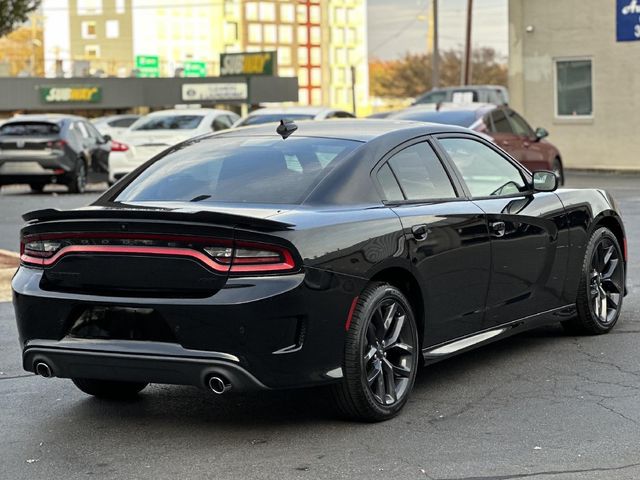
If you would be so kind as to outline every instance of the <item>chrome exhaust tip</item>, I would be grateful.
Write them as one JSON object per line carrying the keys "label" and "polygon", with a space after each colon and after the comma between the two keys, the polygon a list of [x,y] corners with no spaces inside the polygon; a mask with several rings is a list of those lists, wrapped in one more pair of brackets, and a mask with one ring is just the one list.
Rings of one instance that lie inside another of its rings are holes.
{"label": "chrome exhaust tip", "polygon": [[34,369],[36,374],[45,378],[49,378],[52,377],[52,373],[51,369],[46,363],[42,362],[37,362]]}
{"label": "chrome exhaust tip", "polygon": [[207,383],[210,390],[217,395],[221,395],[229,391],[233,386],[226,380],[220,377],[216,376],[210,376]]}

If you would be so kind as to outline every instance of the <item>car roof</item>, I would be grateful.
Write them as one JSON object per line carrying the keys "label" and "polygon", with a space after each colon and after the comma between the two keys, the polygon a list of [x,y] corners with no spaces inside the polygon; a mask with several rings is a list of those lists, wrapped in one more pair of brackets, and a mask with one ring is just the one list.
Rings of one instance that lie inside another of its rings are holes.
{"label": "car roof", "polygon": [[87,120],[83,117],[74,115],[56,114],[21,114],[13,117],[5,123],[16,122],[32,121],[37,122],[58,122],[66,120]]}
{"label": "car roof", "polygon": [[152,112],[144,116],[155,116],[171,114],[195,115],[199,114],[204,116],[210,114],[214,115],[223,114],[231,114],[235,113],[230,111],[221,109],[199,108],[185,108],[183,109],[180,108],[176,109],[169,109]]}
{"label": "car roof", "polygon": [[420,112],[435,112],[456,111],[465,112],[463,111],[475,112],[482,110],[491,110],[499,107],[495,104],[478,102],[464,103],[442,102],[441,103],[423,104],[418,104],[397,112],[393,112],[390,116],[398,115],[411,112],[419,113]]}
{"label": "car roof", "polygon": [[105,122],[117,119],[129,118],[136,117],[134,118],[138,118],[142,115],[130,113],[132,114],[120,114],[97,117],[90,120],[94,123],[101,122]]}
{"label": "car roof", "polygon": [[[342,119],[338,120],[329,120],[321,122],[311,121],[303,121],[295,122],[299,128],[292,136],[320,137],[360,141],[367,142],[385,135],[393,133],[404,133],[407,137],[449,132],[467,133],[472,132],[465,128],[447,125],[413,121],[378,119]],[[266,136],[277,135],[275,124],[263,124],[265,125],[250,126],[239,129],[226,130],[213,135],[220,136]]]}
{"label": "car roof", "polygon": [[259,109],[251,112],[249,116],[260,115],[285,114],[298,114],[317,115],[325,112],[338,111],[337,109],[326,107],[302,106],[300,107],[268,107]]}
{"label": "car roof", "polygon": [[440,87],[432,89],[432,91],[440,91],[461,90],[469,90],[492,89],[497,89],[506,90],[506,87],[501,85],[481,84],[477,85],[476,84],[472,85],[462,85],[454,86]]}

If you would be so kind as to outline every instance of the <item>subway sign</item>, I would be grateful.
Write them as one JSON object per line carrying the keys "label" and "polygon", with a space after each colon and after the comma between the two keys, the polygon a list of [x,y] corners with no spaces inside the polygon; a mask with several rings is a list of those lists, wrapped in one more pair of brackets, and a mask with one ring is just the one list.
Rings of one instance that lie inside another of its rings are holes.
{"label": "subway sign", "polygon": [[102,99],[102,89],[100,86],[88,85],[80,86],[38,86],[40,98],[43,103],[99,103]]}
{"label": "subway sign", "polygon": [[629,41],[640,41],[640,2],[637,0],[617,0],[616,23],[616,38],[618,42]]}
{"label": "subway sign", "polygon": [[265,52],[228,53],[220,55],[220,76],[249,75],[267,75],[271,76],[275,75],[277,63],[276,54],[275,50]]}

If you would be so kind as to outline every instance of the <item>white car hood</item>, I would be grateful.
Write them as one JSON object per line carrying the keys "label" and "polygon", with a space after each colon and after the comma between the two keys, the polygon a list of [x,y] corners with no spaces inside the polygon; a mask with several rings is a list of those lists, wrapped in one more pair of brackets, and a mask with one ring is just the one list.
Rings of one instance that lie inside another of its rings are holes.
{"label": "white car hood", "polygon": [[176,144],[198,135],[199,131],[194,128],[189,130],[150,130],[128,131],[120,137],[124,143],[135,146],[161,146],[168,147]]}

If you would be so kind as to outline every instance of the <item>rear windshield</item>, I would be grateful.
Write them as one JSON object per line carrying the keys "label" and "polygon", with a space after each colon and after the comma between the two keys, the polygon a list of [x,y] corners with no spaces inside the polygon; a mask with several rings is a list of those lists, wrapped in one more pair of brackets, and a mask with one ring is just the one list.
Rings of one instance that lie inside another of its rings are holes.
{"label": "rear windshield", "polygon": [[358,146],[360,142],[338,139],[291,137],[286,140],[270,137],[212,137],[199,140],[183,148],[170,153],[149,165],[116,197],[115,202],[173,201],[290,204],[300,204],[320,181],[350,152]]}
{"label": "rear windshield", "polygon": [[161,116],[157,115],[141,119],[132,126],[132,130],[185,130],[196,129],[199,125],[204,117],[201,115],[171,115]]}
{"label": "rear windshield", "polygon": [[465,127],[470,127],[476,120],[476,115],[475,111],[461,110],[463,111],[445,111],[411,112],[409,111],[398,114],[393,117],[395,119],[420,121],[441,124],[453,125]]}
{"label": "rear windshield", "polygon": [[291,114],[282,113],[278,114],[263,114],[253,115],[249,116],[243,120],[239,126],[245,126],[279,122],[282,120],[288,121],[297,120],[312,120],[314,117],[314,115],[308,114]]}
{"label": "rear windshield", "polygon": [[11,122],[0,127],[0,135],[20,136],[39,135],[52,135],[60,132],[60,128],[58,124],[46,122]]}

